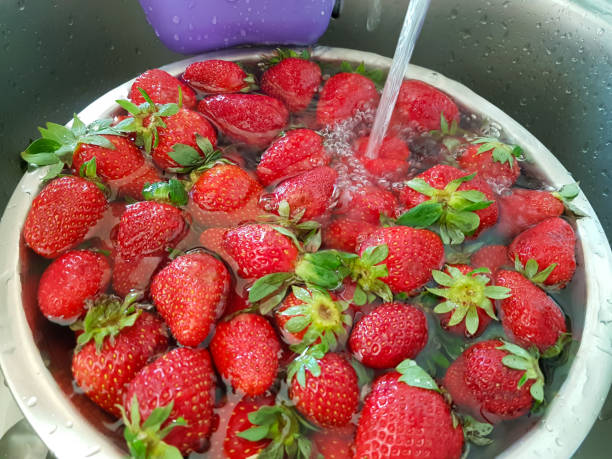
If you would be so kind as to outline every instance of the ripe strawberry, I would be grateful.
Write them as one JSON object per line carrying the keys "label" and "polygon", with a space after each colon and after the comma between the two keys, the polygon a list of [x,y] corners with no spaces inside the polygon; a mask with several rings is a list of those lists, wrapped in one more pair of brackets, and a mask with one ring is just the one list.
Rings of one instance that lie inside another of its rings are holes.
{"label": "ripe strawberry", "polygon": [[336,188],[335,184],[338,174],[333,168],[322,166],[305,171],[280,183],[271,194],[262,196],[260,204],[265,211],[278,213],[279,204],[283,201],[287,201],[291,210],[291,217],[298,213],[303,212],[302,219],[304,221],[323,216],[333,205],[334,193]]}
{"label": "ripe strawberry", "polygon": [[168,340],[163,322],[151,313],[135,308],[132,304],[136,297],[127,297],[123,303],[119,298],[103,296],[93,302],[83,322],[78,322],[71,328],[82,331],[77,340],[77,346],[72,361],[72,373],[76,382],[85,392],[88,397],[105,410],[119,417],[121,412],[116,405],[123,403],[123,396],[127,385],[135,376],[154,356],[167,348]]}
{"label": "ripe strawberry", "polygon": [[298,250],[292,240],[269,225],[249,224],[227,230],[224,236],[222,247],[238,266],[238,275],[246,279],[256,279],[271,273],[293,271],[297,262]]}
{"label": "ripe strawberry", "polygon": [[144,159],[143,155],[137,147],[127,138],[114,135],[103,135],[114,147],[114,149],[92,144],[81,143],[74,152],[72,166],[77,173],[87,162],[95,158],[97,175],[113,190],[117,191],[119,196],[127,196],[137,199],[142,199],[142,189],[145,184],[157,182],[161,180],[160,176],[156,169]]}
{"label": "ripe strawberry", "polygon": [[355,457],[377,459],[389,457],[406,458],[419,458],[423,457],[445,459],[462,457],[463,435],[462,427],[454,423],[449,406],[431,377],[410,360],[405,360],[394,371],[380,376],[373,384],[372,388],[365,401],[358,424],[355,442]]}
{"label": "ripe strawberry", "polygon": [[441,129],[441,116],[442,114],[449,124],[454,120],[459,120],[459,111],[455,103],[444,93],[430,85],[421,81],[415,80],[407,80],[402,83],[389,126],[393,130],[398,130],[404,128],[409,128],[418,132],[421,132]]}
{"label": "ripe strawberry", "polygon": [[359,250],[361,256],[367,249],[385,244],[388,248],[388,255],[384,261],[387,268],[388,274],[380,279],[388,285],[393,293],[402,293],[413,294],[431,279],[431,271],[442,266],[444,258],[444,247],[439,237],[431,231],[400,226],[381,228],[369,234],[361,243]]}
{"label": "ripe strawberry", "polygon": [[[442,239],[445,243],[458,244],[463,242],[466,236],[475,238],[485,229],[493,226],[497,222],[498,210],[493,192],[487,183],[474,174],[467,175],[459,169],[446,165],[437,165],[427,170],[405,184],[408,185],[400,191],[400,199],[410,211],[398,218],[398,223],[410,226],[426,227],[440,221],[440,232]],[[424,211],[428,208],[424,219],[418,211]]]}
{"label": "ripe strawberry", "polygon": [[242,142],[254,147],[263,148],[269,144],[287,124],[289,115],[288,111],[282,103],[276,99],[267,96],[254,94],[229,94],[206,97],[199,102],[198,109],[225,135],[235,141]]}
{"label": "ripe strawberry", "polygon": [[468,348],[448,368],[442,384],[450,394],[455,404],[462,410],[466,410],[478,419],[493,424],[503,420],[518,418],[528,412],[534,401],[542,402],[544,380],[538,364],[538,359],[517,345],[498,340],[490,340],[477,343]]}
{"label": "ripe strawberry", "polygon": [[372,368],[393,368],[406,358],[414,359],[427,344],[428,336],[427,320],[424,313],[414,306],[401,303],[384,303],[358,321],[352,331],[349,340],[349,346],[354,356],[363,364]]}
{"label": "ripe strawberry", "polygon": [[122,215],[120,222],[116,228],[113,243],[113,251],[112,256],[114,265],[112,279],[113,288],[118,294],[126,296],[131,290],[139,290],[143,292],[147,289],[152,276],[162,262],[166,259],[168,254],[167,249],[175,246],[185,235],[188,227],[181,210],[168,204],[151,201],[143,201],[130,205]]}
{"label": "ripe strawberry", "polygon": [[504,189],[510,188],[516,181],[520,174],[520,168],[516,158],[522,157],[522,149],[516,145],[509,145],[502,143],[497,138],[487,138],[479,137],[460,153],[458,160],[459,166],[465,171],[477,173],[480,178],[488,182],[491,187],[498,193]]}
{"label": "ripe strawberry", "polygon": [[471,265],[475,268],[483,267],[488,269],[493,276],[500,268],[511,266],[508,262],[508,250],[506,246],[502,245],[488,245],[490,246],[485,246],[477,250],[471,257]]}
{"label": "ripe strawberry", "polygon": [[331,158],[324,148],[323,137],[315,131],[308,129],[296,129],[289,131],[281,137],[275,140],[262,155],[256,170],[259,181],[265,186],[319,166],[327,166],[330,162]]}
{"label": "ripe strawberry", "polygon": [[324,126],[330,126],[346,120],[352,117],[359,111],[363,111],[375,109],[379,99],[379,95],[374,82],[367,77],[356,73],[349,73],[343,72],[335,75],[328,79],[322,89],[317,106],[317,123]]}
{"label": "ripe strawberry", "polygon": [[[165,354],[142,369],[131,382],[126,393],[124,404],[124,411],[132,414],[131,421],[126,419],[126,439],[130,438],[131,442],[142,442],[140,451],[147,450],[143,457],[153,457],[153,451],[161,452],[160,438],[167,445],[174,445],[184,456],[192,451],[201,452],[212,431],[215,384],[215,377],[209,353],[206,349],[177,348]],[[164,416],[157,416],[154,410],[165,406]],[[140,419],[151,419],[148,425],[140,426]],[[155,430],[155,426],[164,427],[160,435]],[[154,419],[158,420],[156,424],[150,425]],[[175,424],[169,434],[167,429]],[[133,413],[138,413],[135,421]],[[160,457],[178,457],[169,455]]]}
{"label": "ripe strawberry", "polygon": [[214,59],[210,60],[195,62],[188,66],[182,76],[185,81],[195,88],[206,93],[217,94],[239,92],[247,92],[250,86],[254,81],[253,75],[248,75],[237,63],[229,61]]}
{"label": "ripe strawberry", "polygon": [[531,258],[542,268],[546,268],[555,265],[546,278],[542,283],[546,285],[555,285],[563,288],[572,279],[576,266],[575,256],[576,236],[571,226],[564,220],[558,217],[554,217],[545,220],[519,234],[511,243],[508,250],[508,257],[513,261],[517,259],[524,267]]}
{"label": "ripe strawberry", "polygon": [[215,365],[222,377],[230,383],[234,389],[251,396],[261,395],[270,388],[276,378],[278,367],[278,360],[281,347],[276,333],[268,321],[260,315],[249,313],[243,313],[226,322],[219,323],[216,328],[215,333],[210,344],[210,348]]}
{"label": "ripe strawberry", "polygon": [[299,112],[305,109],[309,104],[321,81],[321,68],[315,63],[308,60],[309,56],[300,57],[294,51],[295,57],[281,49],[278,53],[278,58],[273,59],[276,63],[265,71],[261,78],[261,90],[266,94],[280,100],[286,105],[290,112]]}
{"label": "ripe strawberry", "polygon": [[366,156],[367,148],[369,140],[369,136],[358,138],[353,145],[353,149],[356,155],[368,172],[375,176],[395,180],[405,178],[410,165],[409,160],[411,152],[405,143],[398,137],[393,136],[385,137],[378,151],[376,158],[371,159]]}
{"label": "ripe strawberry", "polygon": [[542,353],[555,344],[566,332],[565,316],[557,304],[543,291],[518,272],[501,270],[496,274],[495,281],[496,285],[510,289],[511,296],[500,302],[500,311],[501,321],[507,335],[514,341],[520,345],[527,348],[535,345]]}
{"label": "ripe strawberry", "polygon": [[378,228],[378,226],[359,220],[354,220],[349,218],[341,217],[336,219],[326,227],[324,229],[322,234],[323,238],[323,242],[326,247],[347,252],[354,252],[359,244],[361,239]]}
{"label": "ripe strawberry", "polygon": [[195,107],[196,103],[196,96],[194,91],[186,84],[161,69],[152,69],[145,72],[135,79],[128,96],[131,101],[138,105],[146,101],[138,89],[139,88],[143,89],[151,98],[156,104],[179,103],[179,87],[182,94],[182,102],[183,106],[190,109]]}
{"label": "ripe strawberry", "polygon": [[552,193],[547,191],[530,190],[519,188],[513,188],[510,194],[500,196],[498,202],[500,209],[500,220],[498,226],[498,230],[503,236],[512,237],[532,226],[547,218],[554,217],[558,217],[563,214],[564,210],[563,202]]}
{"label": "ripe strawberry", "polygon": [[103,254],[85,250],[74,250],[57,257],[45,270],[38,285],[38,302],[41,312],[51,321],[62,324],[68,324],[73,322],[85,313],[86,301],[94,298],[98,295],[106,291],[110,282],[111,268],[107,259]]}
{"label": "ripe strawberry", "polygon": [[96,225],[102,217],[108,205],[105,196],[95,183],[79,177],[71,176],[64,176],[48,183],[34,200],[26,218],[24,225],[23,233],[26,244],[39,255],[48,258],[54,258],[84,241],[88,234]]}
{"label": "ripe strawberry", "polygon": [[357,374],[353,368],[342,355],[334,353],[328,353],[323,356],[316,353],[312,354],[307,350],[290,365],[288,373],[289,389],[289,395],[299,412],[303,414],[308,420],[321,427],[340,427],[348,424],[353,416],[357,411],[359,400],[359,390]]}
{"label": "ripe strawberry", "polygon": [[397,201],[394,195],[390,192],[382,188],[370,185],[357,187],[353,192],[346,193],[340,198],[341,202],[345,197],[348,202],[337,209],[336,213],[344,216],[350,219],[368,223],[374,225],[379,225],[381,216],[394,218],[396,213]]}
{"label": "ripe strawberry", "polygon": [[207,337],[215,322],[222,314],[225,308],[231,284],[231,277],[223,262],[204,252],[193,252],[178,257],[155,275],[151,283],[151,297],[158,311],[170,327],[173,335],[181,345],[195,347]]}
{"label": "ripe strawberry", "polygon": [[321,456],[327,459],[352,459],[354,456],[354,441],[356,428],[354,424],[348,424],[339,428],[320,430],[315,432],[312,437],[313,451],[310,458],[313,459]]}
{"label": "ripe strawberry", "polygon": [[271,443],[270,439],[265,438],[255,442],[243,438],[237,435],[253,427],[253,424],[249,421],[248,415],[257,411],[264,406],[274,406],[275,397],[270,395],[255,397],[243,397],[235,407],[229,419],[224,439],[224,451],[229,459],[245,459],[255,456],[264,449]]}

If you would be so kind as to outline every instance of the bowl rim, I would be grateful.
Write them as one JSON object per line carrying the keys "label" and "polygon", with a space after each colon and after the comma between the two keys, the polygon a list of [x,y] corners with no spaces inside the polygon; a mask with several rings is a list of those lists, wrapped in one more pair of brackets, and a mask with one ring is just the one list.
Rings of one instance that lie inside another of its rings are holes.
{"label": "bowl rim", "polygon": [[[45,169],[25,173],[15,190],[0,222],[0,249],[5,254],[0,261],[0,310],[0,362],[6,381],[20,408],[36,432],[57,457],[89,457],[101,454],[105,457],[122,457],[126,454],[111,440],[83,418],[59,387],[46,367],[35,343],[21,303],[21,268],[19,260],[22,226],[32,201],[40,187]],[[594,274],[586,277],[586,316],[579,348],[566,379],[541,420],[501,453],[500,457],[570,457],[586,436],[604,402],[612,380],[612,289],[606,284],[612,276],[612,252],[602,227],[586,197],[580,192],[573,202],[588,216],[578,220],[576,225],[584,256],[585,272]],[[422,80],[448,93],[463,106],[498,123],[510,140],[520,143],[537,163],[548,165],[542,175],[555,187],[575,182],[570,174],[551,152],[522,126],[498,108],[463,85],[438,73],[412,64],[406,73],[406,77]],[[229,60],[253,59],[271,55],[272,48],[241,48],[204,53],[160,67],[173,75],[178,75],[191,63],[206,59],[219,58]],[[346,60],[387,69],[393,60],[373,53],[343,48],[318,46],[312,49],[313,56],[325,60]],[[107,92],[77,114],[86,123],[111,115],[117,110],[116,99],[125,98],[134,78]]]}

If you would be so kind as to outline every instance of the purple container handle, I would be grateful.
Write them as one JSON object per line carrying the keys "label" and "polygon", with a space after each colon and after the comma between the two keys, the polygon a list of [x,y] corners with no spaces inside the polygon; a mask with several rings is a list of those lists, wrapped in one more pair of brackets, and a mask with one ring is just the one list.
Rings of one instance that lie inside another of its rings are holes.
{"label": "purple container handle", "polygon": [[246,44],[284,44],[307,45],[314,43],[326,30],[336,0],[139,0],[149,22],[162,42],[173,51],[186,54],[192,54],[222,48]]}

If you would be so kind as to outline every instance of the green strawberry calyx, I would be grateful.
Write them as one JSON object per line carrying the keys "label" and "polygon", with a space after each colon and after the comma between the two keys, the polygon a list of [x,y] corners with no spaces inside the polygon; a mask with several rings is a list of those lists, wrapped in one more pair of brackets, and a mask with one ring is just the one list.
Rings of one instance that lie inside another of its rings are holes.
{"label": "green strawberry calyx", "polygon": [[507,163],[511,170],[514,166],[514,158],[523,158],[523,151],[520,146],[507,144],[500,142],[499,139],[491,137],[478,137],[471,142],[473,145],[480,145],[476,153],[478,155],[488,152],[492,152],[492,159],[494,162],[498,162],[502,164]]}
{"label": "green strawberry calyx", "polygon": [[457,267],[447,266],[448,274],[442,271],[436,270],[432,271],[433,278],[437,283],[446,288],[427,288],[428,292],[446,299],[433,308],[436,314],[444,314],[453,311],[447,326],[455,326],[464,321],[466,328],[470,335],[474,335],[478,329],[479,323],[478,308],[483,309],[493,320],[498,320],[495,314],[493,301],[510,297],[510,289],[505,287],[486,285],[490,283],[490,278],[483,274],[490,274],[490,270],[486,268],[475,269],[464,275]]}
{"label": "green strawberry calyx", "polygon": [[105,185],[97,174],[97,161],[95,156],[90,159],[90,160],[83,163],[80,167],[78,172],[80,177],[84,178],[95,184],[107,197],[110,195],[110,189]]}
{"label": "green strawberry calyx", "polygon": [[345,262],[350,270],[350,277],[356,285],[352,301],[356,305],[360,306],[374,301],[377,296],[387,303],[393,301],[393,295],[390,288],[381,278],[388,276],[388,270],[386,264],[381,264],[388,256],[388,247],[385,243],[381,245],[368,247],[360,256],[354,255],[349,258],[347,257]]}
{"label": "green strawberry calyx", "polygon": [[577,217],[583,217],[588,216],[588,213],[578,207],[571,201],[580,194],[579,182],[571,183],[563,186],[558,190],[550,193],[555,197],[561,201],[564,205],[565,209],[570,213]]}
{"label": "green strawberry calyx", "polygon": [[68,127],[50,122],[46,123],[46,128],[38,127],[41,137],[33,141],[21,154],[22,159],[28,163],[29,167],[34,168],[49,166],[47,173],[43,180],[49,180],[58,176],[66,166],[71,167],[74,152],[80,144],[90,144],[113,150],[115,149],[115,145],[102,135],[122,135],[119,131],[111,126],[113,120],[109,119],[97,120],[87,126],[75,113],[72,124]]}
{"label": "green strawberry calyx", "polygon": [[495,426],[485,422],[480,422],[468,415],[464,414],[459,415],[455,413],[454,414],[459,417],[463,430],[465,440],[478,446],[485,446],[493,443],[493,439],[488,438]]}
{"label": "green strawberry calyx", "polygon": [[114,343],[114,337],[124,328],[133,326],[139,316],[142,312],[142,309],[136,307],[136,302],[142,298],[142,294],[138,292],[134,292],[127,295],[123,301],[118,297],[109,295],[103,295],[90,302],[86,317],[81,321],[77,321],[69,327],[74,331],[84,331],[77,337],[77,352],[90,341],[93,340],[97,351],[100,352],[106,337],[110,340],[111,344]]}
{"label": "green strawberry calyx", "polygon": [[291,385],[295,376],[296,383],[305,388],[306,382],[306,371],[310,372],[312,376],[318,378],[321,374],[321,370],[319,362],[329,350],[327,342],[322,342],[304,349],[289,365],[287,371],[287,384]]}
{"label": "green strawberry calyx", "polygon": [[573,339],[571,333],[567,332],[559,334],[557,341],[553,345],[549,347],[541,353],[541,358],[546,359],[557,357]]}
{"label": "green strawberry calyx", "polygon": [[440,129],[430,131],[429,134],[435,139],[441,141],[446,148],[451,152],[455,151],[459,146],[466,141],[461,137],[468,132],[460,128],[456,119],[452,119],[450,126],[443,112],[440,113]]}
{"label": "green strawberry calyx", "polygon": [[411,386],[435,391],[441,393],[441,391],[434,379],[412,359],[405,359],[396,366],[395,370],[401,375],[399,381],[403,382]]}
{"label": "green strawberry calyx", "polygon": [[145,200],[171,204],[175,206],[180,207],[187,205],[189,197],[184,185],[180,180],[172,178],[165,182],[148,183],[144,185],[142,193]]}
{"label": "green strawberry calyx", "polygon": [[355,73],[366,77],[373,81],[377,89],[382,89],[384,85],[385,81],[385,77],[384,72],[380,69],[370,69],[366,68],[364,63],[362,62],[355,67],[352,66],[352,64],[346,61],[342,61],[340,65],[340,72],[347,73]]}
{"label": "green strawberry calyx", "polygon": [[296,58],[306,60],[310,60],[311,56],[309,49],[304,49],[299,53],[293,49],[285,48],[275,48],[275,55],[268,59],[267,62],[270,66],[277,64],[283,60],[290,58]]}
{"label": "green strawberry calyx", "polygon": [[[189,145],[178,143],[174,144],[171,151],[167,154],[181,167],[168,168],[169,171],[175,173],[185,173],[189,172],[198,173],[209,169],[218,164],[235,164],[228,159],[223,157],[223,152],[220,150],[215,150],[209,139],[196,132],[195,136],[196,144],[200,151]],[[192,178],[197,180],[197,176]]]}
{"label": "green strawberry calyx", "polygon": [[321,242],[321,223],[314,221],[301,221],[306,209],[301,209],[292,215],[289,203],[285,199],[278,204],[278,215],[272,214],[264,214],[258,217],[257,221],[273,225],[276,230],[291,238],[299,249],[304,252],[315,252],[320,248]]}
{"label": "green strawberry calyx", "polygon": [[163,439],[177,426],[187,426],[185,419],[181,417],[170,422],[167,426],[162,429],[161,426],[166,422],[172,411],[173,407],[173,401],[163,407],[156,407],[147,418],[142,422],[137,398],[135,394],[131,401],[129,415],[122,405],[117,405],[121,412],[123,421],[125,425],[124,436],[130,452],[130,457],[134,459],[182,459],[183,457],[179,449],[164,442]]}
{"label": "green strawberry calyx", "polygon": [[521,388],[524,384],[530,380],[534,380],[529,392],[538,405],[544,401],[544,376],[539,366],[539,352],[535,348],[528,351],[517,345],[503,340],[501,340],[503,344],[496,348],[508,352],[508,354],[502,358],[502,363],[507,367],[515,370],[524,371],[522,376],[518,383],[517,387]]}
{"label": "green strawberry calyx", "polygon": [[288,457],[302,459],[310,459],[312,446],[307,436],[308,431],[318,430],[303,418],[296,410],[283,402],[272,406],[263,406],[257,410],[248,414],[248,419],[253,426],[237,434],[237,436],[252,442],[256,442],[266,439],[272,440],[267,447],[257,454],[258,459],[281,459]]}
{"label": "green strawberry calyx", "polygon": [[291,333],[298,333],[307,329],[300,343],[292,346],[292,350],[299,353],[319,339],[326,344],[329,349],[334,349],[337,345],[337,337],[347,334],[346,327],[352,326],[352,318],[347,312],[349,304],[344,301],[332,299],[331,295],[326,291],[315,288],[308,289],[293,285],[292,290],[295,297],[303,303],[287,308],[278,314],[292,317],[285,323],[284,328]]}
{"label": "green strawberry calyx", "polygon": [[539,269],[539,265],[535,259],[530,259],[523,265],[517,254],[515,257],[515,270],[522,274],[533,283],[541,287],[544,287],[544,283],[549,276],[556,267],[558,263],[552,263],[546,268],[540,271]]}
{"label": "green strawberry calyx", "polygon": [[143,88],[137,88],[145,100],[142,104],[137,105],[128,100],[115,100],[119,105],[128,112],[131,116],[119,122],[113,129],[123,133],[136,133],[135,144],[143,148],[149,154],[153,148],[157,147],[159,140],[159,136],[158,129],[167,127],[163,119],[178,113],[182,105],[182,92],[179,85],[179,103],[170,103],[161,105],[155,104]]}
{"label": "green strawberry calyx", "polygon": [[477,175],[473,173],[448,182],[444,189],[436,189],[420,178],[415,178],[405,183],[414,190],[431,198],[407,211],[394,222],[398,225],[408,226],[416,228],[427,228],[433,226],[439,233],[444,244],[462,244],[467,236],[473,235],[480,225],[480,217],[474,212],[488,207],[494,202],[487,199],[485,194],[476,190],[469,190],[457,191],[462,184],[471,180]]}

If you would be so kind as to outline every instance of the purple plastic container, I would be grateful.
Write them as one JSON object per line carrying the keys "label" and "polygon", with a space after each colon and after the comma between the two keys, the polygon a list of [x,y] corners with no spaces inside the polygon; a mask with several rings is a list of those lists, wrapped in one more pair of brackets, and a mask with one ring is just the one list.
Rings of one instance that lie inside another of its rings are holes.
{"label": "purple plastic container", "polygon": [[245,44],[287,44],[306,45],[314,43],[326,30],[336,0],[139,0],[149,22],[162,42],[171,50],[182,53],[190,54]]}

